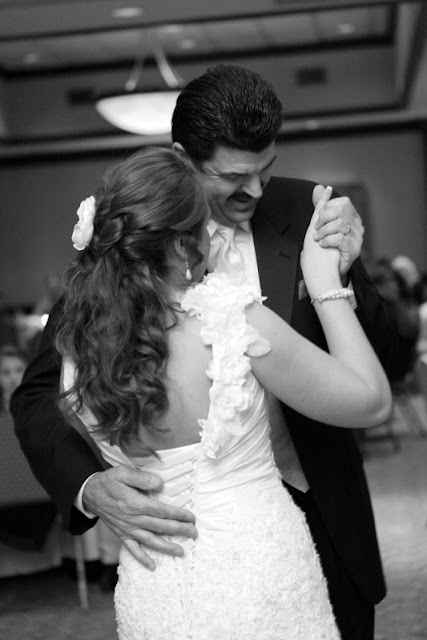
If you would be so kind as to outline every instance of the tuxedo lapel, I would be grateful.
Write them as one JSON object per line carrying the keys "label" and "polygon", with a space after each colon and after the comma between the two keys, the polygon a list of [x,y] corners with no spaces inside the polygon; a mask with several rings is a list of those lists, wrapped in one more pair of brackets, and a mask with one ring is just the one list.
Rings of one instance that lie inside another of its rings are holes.
{"label": "tuxedo lapel", "polygon": [[252,229],[262,292],[267,298],[266,305],[274,311],[290,324],[293,308],[295,285],[299,260],[299,251],[297,243],[292,239],[292,225],[291,216],[268,197],[263,197],[259,203],[252,219]]}

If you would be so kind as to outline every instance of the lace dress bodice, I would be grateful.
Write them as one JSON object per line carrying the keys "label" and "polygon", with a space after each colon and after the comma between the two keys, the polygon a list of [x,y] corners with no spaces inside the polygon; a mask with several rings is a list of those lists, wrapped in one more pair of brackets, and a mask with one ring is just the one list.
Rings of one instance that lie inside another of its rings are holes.
{"label": "lace dress bodice", "polygon": [[[181,303],[183,309],[201,320],[201,340],[212,347],[212,358],[206,374],[212,379],[209,414],[206,420],[200,420],[200,443],[156,452],[158,457],[128,458],[121,449],[92,434],[106,461],[112,465],[127,464],[158,474],[164,479],[163,491],[152,496],[169,504],[191,510],[195,515],[199,535],[196,540],[172,538],[186,550],[184,558],[175,558],[149,551],[156,563],[156,570],[150,573],[122,547],[115,601],[120,640],[339,640],[318,558],[304,518],[283,486],[273,460],[264,391],[251,372],[250,357],[261,356],[270,350],[269,344],[246,320],[245,308],[262,297],[247,284],[233,285],[225,274],[211,274],[200,284],[188,289]],[[64,380],[72,381],[72,363],[64,363]],[[89,430],[92,423],[88,415],[81,415]]]}

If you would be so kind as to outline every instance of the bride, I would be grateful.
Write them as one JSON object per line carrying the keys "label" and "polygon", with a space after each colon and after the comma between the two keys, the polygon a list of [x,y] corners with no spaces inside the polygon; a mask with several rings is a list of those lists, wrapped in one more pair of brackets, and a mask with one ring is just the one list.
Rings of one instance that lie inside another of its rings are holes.
{"label": "bride", "polygon": [[174,540],[185,548],[184,558],[156,554],[156,571],[147,570],[123,545],[115,601],[120,640],[244,640],[333,640],[339,638],[319,560],[303,515],[284,488],[274,462],[269,436],[267,392],[307,416],[328,424],[352,428],[375,425],[388,418],[392,401],[385,375],[340,287],[338,250],[321,248],[311,237],[318,212],[331,195],[326,188],[313,214],[301,257],[304,279],[328,342],[328,354],[302,337],[263,304],[262,294],[242,279],[215,272],[204,278],[209,248],[207,201],[191,165],[167,149],[146,148],[108,171],[97,194],[82,203],[73,239],[79,255],[64,273],[65,308],[57,332],[57,346],[63,356],[63,412],[78,416],[108,464],[126,464],[159,474],[165,483],[160,500],[192,511],[196,516],[199,538]]}

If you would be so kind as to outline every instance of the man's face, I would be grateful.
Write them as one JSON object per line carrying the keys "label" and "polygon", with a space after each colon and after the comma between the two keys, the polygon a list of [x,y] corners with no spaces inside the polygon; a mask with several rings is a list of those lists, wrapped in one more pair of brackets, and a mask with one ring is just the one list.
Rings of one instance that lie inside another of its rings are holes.
{"label": "man's face", "polygon": [[240,150],[223,146],[217,146],[211,158],[201,163],[197,168],[204,187],[208,195],[212,218],[220,224],[238,224],[251,218],[258,202],[271,176],[273,164],[276,158],[275,146],[273,142],[269,147],[258,153]]}

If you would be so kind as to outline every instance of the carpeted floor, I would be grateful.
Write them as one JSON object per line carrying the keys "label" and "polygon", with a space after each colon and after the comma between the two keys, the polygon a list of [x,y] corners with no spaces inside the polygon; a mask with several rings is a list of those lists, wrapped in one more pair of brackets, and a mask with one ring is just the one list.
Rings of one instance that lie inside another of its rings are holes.
{"label": "carpeted floor", "polygon": [[[388,586],[388,596],[377,608],[376,640],[427,640],[427,440],[409,431],[400,416],[396,416],[393,427],[399,438],[400,451],[395,451],[389,439],[377,440],[369,437],[365,445],[366,459],[365,465],[371,489],[378,532]],[[102,593],[96,584],[89,584],[89,610],[85,611],[79,608],[76,584],[61,568],[31,576],[0,579],[0,638],[6,640],[117,640],[115,625],[112,594]],[[421,400],[416,398],[418,410],[427,426],[427,421]],[[381,427],[375,432],[381,435]]]}
{"label": "carpeted floor", "polygon": [[62,569],[55,569],[30,576],[15,578],[5,578],[0,581],[0,639],[5,640],[117,640],[112,594],[103,594],[95,584],[89,585],[89,598],[90,608],[87,612],[79,607],[76,584]]}
{"label": "carpeted floor", "polygon": [[377,608],[376,640],[427,640],[427,416],[424,403],[420,397],[414,397],[413,402],[425,426],[425,437],[418,436],[406,427],[403,414],[396,414],[393,426],[394,432],[398,434],[401,451],[394,452],[390,442],[385,441],[368,444],[365,467],[370,485],[380,545],[388,589],[387,597]]}

